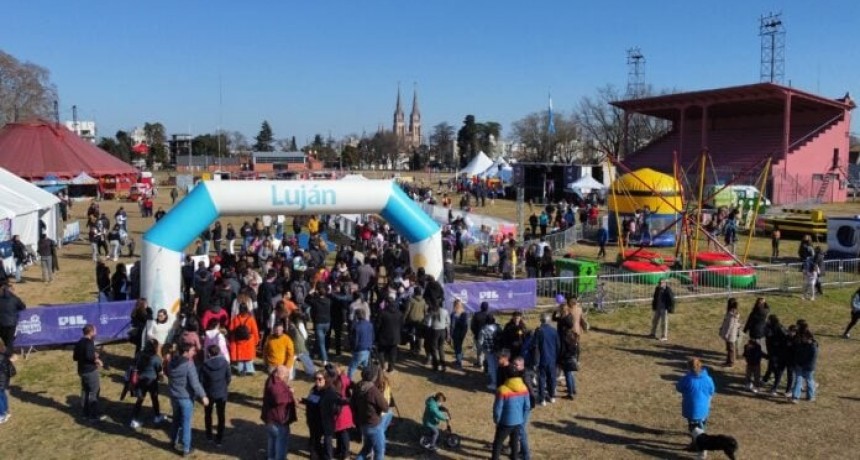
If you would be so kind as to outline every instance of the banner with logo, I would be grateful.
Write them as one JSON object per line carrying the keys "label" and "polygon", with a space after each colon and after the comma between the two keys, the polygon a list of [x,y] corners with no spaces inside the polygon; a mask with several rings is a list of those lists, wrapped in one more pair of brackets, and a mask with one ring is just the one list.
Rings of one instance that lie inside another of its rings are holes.
{"label": "banner with logo", "polygon": [[535,279],[524,279],[520,280],[491,281],[487,282],[464,282],[444,284],[446,304],[446,308],[451,309],[454,300],[459,299],[463,302],[467,311],[472,312],[478,312],[483,301],[489,302],[490,311],[509,310],[526,310],[535,309],[537,302],[537,283]]}
{"label": "banner with logo", "polygon": [[82,327],[89,323],[96,326],[96,342],[108,342],[126,339],[130,324],[130,314],[136,301],[127,301],[56,305],[46,305],[19,311],[19,320],[16,333],[15,347],[23,347],[70,344],[76,342],[82,337]]}

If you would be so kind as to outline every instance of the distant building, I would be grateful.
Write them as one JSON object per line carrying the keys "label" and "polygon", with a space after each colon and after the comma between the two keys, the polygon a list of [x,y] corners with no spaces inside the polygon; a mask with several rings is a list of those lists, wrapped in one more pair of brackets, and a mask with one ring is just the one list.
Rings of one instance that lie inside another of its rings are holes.
{"label": "distant building", "polygon": [[402,107],[400,89],[398,88],[396,107],[394,114],[393,131],[397,137],[401,148],[409,150],[416,148],[422,144],[422,138],[421,115],[418,108],[417,89],[414,90],[412,108],[408,129],[405,122],[405,115]]}
{"label": "distant building", "polygon": [[96,134],[97,136],[96,123],[93,121],[65,121],[64,124],[69,130],[75,133],[82,138],[94,144],[96,143]]}
{"label": "distant building", "polygon": [[168,162],[170,165],[177,166],[181,163],[178,159],[181,155],[186,157],[191,154],[192,146],[192,136],[189,134],[172,134],[168,142],[169,159]]}

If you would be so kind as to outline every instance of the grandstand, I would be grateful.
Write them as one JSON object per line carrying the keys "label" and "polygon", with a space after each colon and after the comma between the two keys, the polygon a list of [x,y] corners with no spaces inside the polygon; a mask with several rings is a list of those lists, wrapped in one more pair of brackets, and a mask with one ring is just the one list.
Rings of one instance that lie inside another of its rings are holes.
{"label": "grandstand", "polygon": [[677,152],[680,163],[691,180],[697,178],[699,153],[707,148],[713,161],[706,174],[706,183],[726,182],[735,179],[744,183],[752,183],[760,174],[764,159],[772,155],[773,162],[766,193],[775,204],[823,202],[844,202],[847,196],[850,114],[855,105],[847,94],[841,99],[830,99],[769,82],[749,85],[612,102],[614,106],[623,110],[626,121],[635,113],[670,121],[670,130],[641,149],[623,158],[625,164],[632,169],[647,167],[671,174],[673,170],[673,153]]}

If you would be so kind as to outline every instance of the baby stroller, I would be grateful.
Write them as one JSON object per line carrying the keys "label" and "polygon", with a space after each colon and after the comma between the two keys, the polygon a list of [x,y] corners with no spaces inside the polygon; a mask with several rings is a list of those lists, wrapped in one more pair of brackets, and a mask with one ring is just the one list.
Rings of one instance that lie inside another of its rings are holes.
{"label": "baby stroller", "polygon": [[[440,430],[438,443],[448,447],[450,449],[455,449],[459,447],[461,443],[461,439],[459,435],[455,434],[452,430],[451,423],[451,415],[449,410],[446,407],[442,406],[438,408],[448,416],[445,430]],[[430,450],[434,447],[431,442],[432,440],[432,434],[428,432],[421,436],[419,442],[422,448]]]}

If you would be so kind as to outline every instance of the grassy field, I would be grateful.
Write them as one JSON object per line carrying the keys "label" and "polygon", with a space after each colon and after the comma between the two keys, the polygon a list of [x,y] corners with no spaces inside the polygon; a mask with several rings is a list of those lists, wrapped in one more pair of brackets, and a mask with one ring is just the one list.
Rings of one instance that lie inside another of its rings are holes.
{"label": "grassy field", "polygon": [[[731,434],[740,440],[740,458],[857,458],[852,450],[860,417],[860,386],[855,375],[860,366],[859,342],[840,338],[849,314],[848,301],[854,287],[830,289],[814,303],[802,301],[797,294],[769,294],[770,310],[788,324],[800,318],[808,320],[821,346],[818,371],[819,397],[815,403],[790,404],[784,399],[744,392],[742,365],[729,369],[721,368],[723,344],[717,335],[726,299],[720,298],[681,302],[671,321],[668,343],[646,338],[650,323],[650,308],[634,306],[591,318],[593,329],[583,339],[582,371],[577,374],[578,398],[535,409],[528,432],[534,458],[694,458],[683,450],[689,440],[674,385],[688,356],[699,356],[710,367],[718,389],[712,405],[710,432]],[[175,458],[168,442],[167,425],[156,427],[150,423],[148,402],[143,412],[147,424],[137,433],[127,427],[133,402],[118,400],[123,370],[129,365],[132,348],[126,344],[104,346],[107,366],[102,377],[104,408],[111,420],[97,427],[79,421],[79,388],[70,349],[38,351],[17,363],[19,374],[13,381],[10,402],[12,419],[0,427],[2,458],[102,458]],[[389,433],[388,455],[392,458],[487,458],[493,433],[491,414],[492,394],[485,390],[486,378],[472,368],[437,375],[409,356],[405,358],[391,378],[400,413]],[[265,434],[259,418],[264,376],[235,378],[227,411],[228,429],[222,449],[206,442],[202,434],[202,407],[196,409],[194,443],[198,458],[265,458]],[[38,281],[38,267],[30,268],[17,291],[29,305],[93,300],[95,295],[94,269],[87,244],[80,242],[61,249],[61,271],[50,286]],[[423,402],[428,394],[441,390],[447,394],[455,431],[464,438],[460,449],[429,455],[417,448]],[[291,456],[307,458],[305,417],[302,413],[293,428]],[[137,239],[151,223],[140,218],[135,204],[127,203],[132,233]],[[751,255],[766,260],[770,243],[764,238],[753,240]],[[513,218],[513,203],[499,201],[486,212]],[[305,396],[311,383],[303,375],[293,384],[297,395]],[[580,245],[570,248],[576,255],[596,256],[597,247]],[[111,218],[119,203],[105,201],[101,206]],[[860,208],[850,204],[833,211],[842,214],[857,213]],[[754,298],[742,297],[742,317],[748,313]],[[78,203],[72,215],[81,220],[87,205]],[[167,193],[163,189],[156,205],[168,206]],[[526,321],[531,328],[538,324],[537,317],[531,314]],[[793,254],[797,245],[786,242],[785,252]],[[169,400],[162,395],[161,405],[169,413]],[[240,224],[244,218],[222,219]],[[475,356],[470,347],[466,357]]]}

